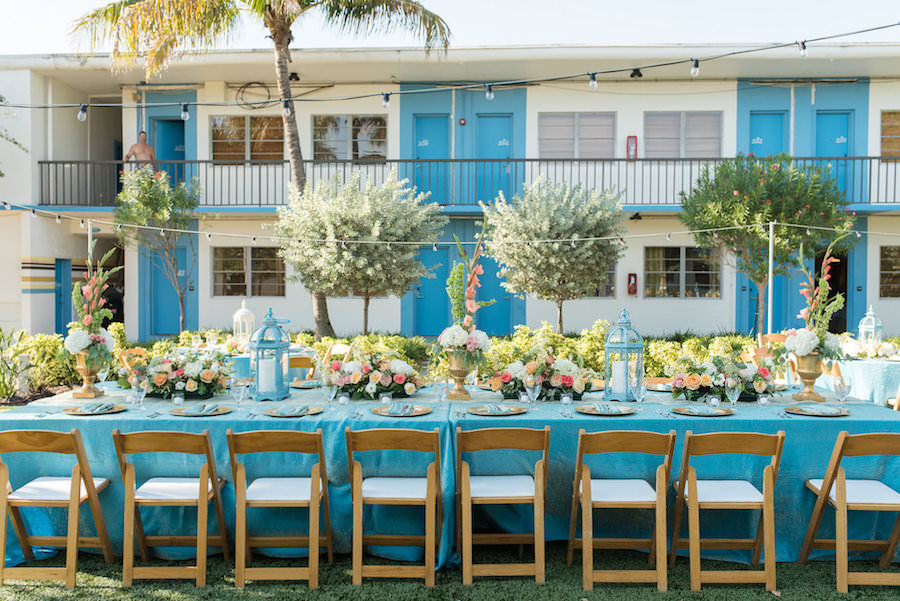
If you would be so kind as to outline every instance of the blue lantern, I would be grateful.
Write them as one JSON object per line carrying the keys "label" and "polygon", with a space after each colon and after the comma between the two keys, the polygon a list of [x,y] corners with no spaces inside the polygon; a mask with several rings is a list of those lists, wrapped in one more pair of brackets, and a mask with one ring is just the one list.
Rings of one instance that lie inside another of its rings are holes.
{"label": "blue lantern", "polygon": [[288,321],[274,318],[270,307],[260,327],[251,335],[249,343],[251,384],[250,391],[251,397],[257,401],[271,400],[276,401],[286,398],[290,395],[289,380],[289,352],[290,342],[288,333],[279,325]]}
{"label": "blue lantern", "polygon": [[643,378],[643,358],[644,346],[642,337],[632,326],[627,310],[623,309],[619,320],[609,333],[606,339],[604,355],[605,361],[605,376],[606,400],[634,401],[633,386],[639,384]]}

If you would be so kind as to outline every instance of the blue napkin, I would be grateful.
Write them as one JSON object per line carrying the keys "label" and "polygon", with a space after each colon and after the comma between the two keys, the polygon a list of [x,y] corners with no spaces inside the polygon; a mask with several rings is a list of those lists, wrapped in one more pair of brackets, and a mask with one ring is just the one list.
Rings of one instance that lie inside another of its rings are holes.
{"label": "blue napkin", "polygon": [[218,405],[214,403],[208,404],[203,404],[190,407],[186,408],[182,413],[197,415],[209,415],[216,412],[218,408]]}
{"label": "blue napkin", "polygon": [[300,416],[306,414],[309,408],[305,406],[294,406],[292,407],[283,407],[279,409],[279,414],[285,416]]}
{"label": "blue napkin", "polygon": [[711,407],[707,405],[697,405],[695,406],[686,407],[687,411],[694,415],[714,415],[720,412],[718,409]]}
{"label": "blue napkin", "polygon": [[89,413],[91,414],[102,413],[109,410],[113,408],[114,405],[112,403],[104,402],[97,402],[82,406],[80,410],[81,413]]}
{"label": "blue napkin", "polygon": [[594,403],[593,407],[597,413],[602,414],[619,414],[623,412],[622,408],[618,406],[614,406],[607,403]]}
{"label": "blue napkin", "polygon": [[829,416],[838,415],[842,413],[840,408],[826,405],[817,405],[807,404],[800,406],[803,411],[815,415]]}
{"label": "blue napkin", "polygon": [[508,413],[512,411],[512,409],[504,404],[492,403],[488,403],[483,405],[485,410],[490,414],[500,415]]}

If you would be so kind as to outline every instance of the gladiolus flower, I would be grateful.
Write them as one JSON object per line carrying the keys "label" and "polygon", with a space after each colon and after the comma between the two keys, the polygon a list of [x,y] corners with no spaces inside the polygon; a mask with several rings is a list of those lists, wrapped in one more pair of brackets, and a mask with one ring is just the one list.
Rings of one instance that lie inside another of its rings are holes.
{"label": "gladiolus flower", "polygon": [[82,321],[82,322],[85,326],[89,326],[92,324],[93,320],[93,316],[89,314],[85,315]]}
{"label": "gladiolus flower", "polygon": [[484,273],[483,267],[480,265],[476,265],[474,269],[473,268],[473,273],[477,275],[483,275]]}
{"label": "gladiolus flower", "polygon": [[469,327],[473,325],[473,319],[471,315],[466,315],[463,320],[463,326],[468,328]]}
{"label": "gladiolus flower", "polygon": [[472,313],[476,312],[479,308],[477,302],[471,299],[467,299],[465,302],[465,307],[466,311]]}
{"label": "gladiolus flower", "polygon": [[82,294],[86,300],[90,300],[92,291],[91,287],[86,285],[87,286],[82,286]]}

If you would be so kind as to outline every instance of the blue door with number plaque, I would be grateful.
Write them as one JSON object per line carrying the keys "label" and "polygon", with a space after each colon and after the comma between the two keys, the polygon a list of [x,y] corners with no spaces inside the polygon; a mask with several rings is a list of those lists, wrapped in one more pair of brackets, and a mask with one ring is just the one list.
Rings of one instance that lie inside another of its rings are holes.
{"label": "blue door with number plaque", "polygon": [[826,157],[834,159],[823,163],[831,176],[837,178],[840,189],[845,190],[850,181],[849,162],[840,160],[841,157],[851,156],[850,131],[851,120],[849,112],[821,112],[816,114],[816,157]]}
{"label": "blue door with number plaque", "polygon": [[67,325],[72,319],[72,310],[73,306],[72,295],[73,282],[72,265],[71,259],[55,259],[55,333],[65,335],[68,330]]}
{"label": "blue door with number plaque", "polygon": [[449,158],[449,118],[446,114],[435,116],[415,116],[415,173],[414,182],[417,189],[421,192],[431,192],[428,201],[444,205],[453,204],[452,197],[452,191],[449,186],[451,180],[448,176],[448,169],[449,165],[445,160]]}
{"label": "blue door with number plaque", "polygon": [[753,112],[750,116],[750,151],[754,156],[761,157],[773,156],[784,151],[785,114],[781,112],[774,113],[768,112]]}
{"label": "blue door with number plaque", "polygon": [[492,159],[486,163],[478,162],[476,169],[476,187],[473,204],[478,201],[489,203],[493,201],[501,190],[507,200],[511,199],[515,182],[511,181],[510,163],[512,144],[512,117],[508,115],[477,115],[477,159]]}

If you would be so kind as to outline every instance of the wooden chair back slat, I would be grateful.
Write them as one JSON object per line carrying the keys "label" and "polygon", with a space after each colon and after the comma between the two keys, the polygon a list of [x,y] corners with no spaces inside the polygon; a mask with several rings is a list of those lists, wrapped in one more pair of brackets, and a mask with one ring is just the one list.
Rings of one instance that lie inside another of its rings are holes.
{"label": "wooden chair back slat", "polygon": [[162,431],[137,432],[124,434],[115,429],[113,435],[117,448],[125,455],[149,452],[171,452],[193,454],[206,454],[207,450],[208,430],[198,434],[194,433]]}
{"label": "wooden chair back slat", "polygon": [[544,451],[548,445],[549,439],[549,426],[542,429],[512,428],[490,428],[464,431],[457,428],[457,440],[459,452],[472,452],[484,450],[513,449],[532,451]]}
{"label": "wooden chair back slat", "polygon": [[586,433],[582,430],[580,434],[580,440],[583,454],[595,454],[621,452],[631,452],[658,455],[666,455],[671,453],[675,438],[675,430],[666,434],[642,431],[610,431],[591,433]]}
{"label": "wooden chair back slat", "polygon": [[288,431],[284,430],[270,431],[256,431],[236,433],[228,429],[227,437],[229,442],[229,448],[236,454],[243,454],[263,452],[287,452],[317,454],[322,451],[321,428],[315,432]]}
{"label": "wooden chair back slat", "polygon": [[714,454],[748,454],[773,456],[780,453],[781,446],[783,445],[784,433],[772,434],[767,434],[752,432],[722,432],[694,435],[688,431],[685,443],[685,457]]}
{"label": "wooden chair back slat", "polygon": [[888,455],[900,455],[900,433],[866,433],[868,434],[847,435],[845,438],[842,453],[843,456]]}
{"label": "wooden chair back slat", "polygon": [[289,368],[296,368],[315,369],[316,365],[313,357],[305,356],[291,356],[289,359]]}
{"label": "wooden chair back slat", "polygon": [[75,435],[79,431],[63,432],[40,430],[14,430],[12,431],[0,432],[0,453],[29,452],[49,452],[65,454],[77,454]]}
{"label": "wooden chair back slat", "polygon": [[348,426],[345,431],[346,433],[348,453],[378,450],[402,450],[418,452],[439,452],[439,432],[437,428],[432,431],[428,431],[409,429],[374,429],[354,431]]}
{"label": "wooden chair back slat", "polygon": [[760,346],[768,346],[773,343],[784,343],[788,335],[780,333],[774,333],[772,334],[761,334],[759,337],[759,342]]}

